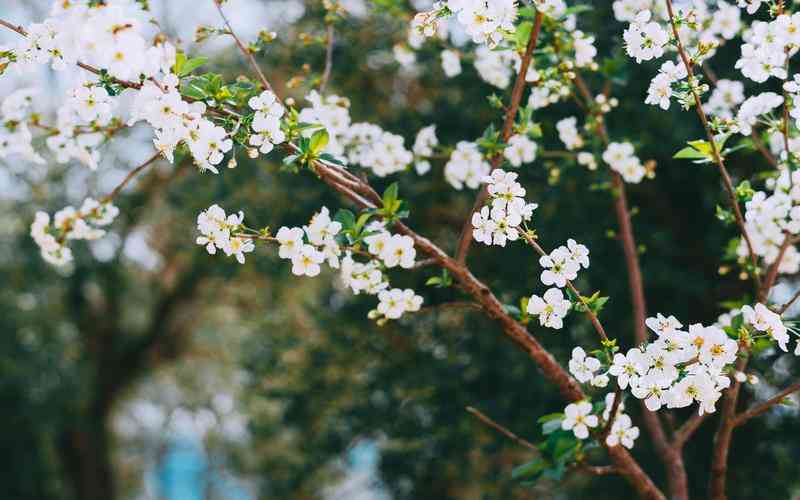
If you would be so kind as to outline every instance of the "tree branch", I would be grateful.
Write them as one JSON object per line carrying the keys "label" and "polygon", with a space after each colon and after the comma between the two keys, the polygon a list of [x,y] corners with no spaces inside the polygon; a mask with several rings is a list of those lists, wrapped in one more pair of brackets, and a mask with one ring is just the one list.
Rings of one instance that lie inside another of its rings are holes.
{"label": "tree branch", "polygon": [[[505,143],[511,136],[525,86],[527,74],[530,66],[533,53],[536,49],[543,19],[542,11],[537,11],[534,23],[515,83],[512,92],[511,100],[506,113],[502,136]],[[472,214],[480,210],[486,201],[488,194],[487,186],[483,185],[463,226],[456,252],[456,261],[461,264],[465,263],[473,237],[472,226]],[[491,161],[491,171],[495,170],[502,164],[503,154],[499,152]]]}
{"label": "tree branch", "polygon": [[[738,398],[742,383],[734,379],[733,386],[727,391],[723,403],[719,428],[715,436],[711,477],[709,489],[711,500],[726,500],[726,478],[729,449],[735,424],[734,420]],[[748,361],[748,356],[742,356],[737,362],[735,370],[742,373],[745,369]]]}
{"label": "tree branch", "polygon": [[265,76],[257,62],[252,52],[247,48],[236,34],[232,27],[232,26],[224,13],[221,0],[212,0],[216,7],[221,17],[227,28],[229,34],[233,37],[236,44],[239,49],[245,57],[247,61],[258,77],[260,82],[265,89],[274,93],[274,90]]}
{"label": "tree branch", "polygon": [[693,97],[697,114],[706,133],[714,161],[718,167],[732,209],[734,213],[737,224],[746,244],[753,269],[753,277],[757,292],[761,287],[761,281],[758,272],[759,268],[751,240],[745,226],[743,217],[731,179],[718,148],[711,128],[695,86],[696,79],[693,71],[693,67],[684,49],[675,20],[672,0],[665,0],[672,30],[680,58],[687,71],[689,87]]}
{"label": "tree branch", "polygon": [[768,400],[751,408],[735,417],[733,423],[734,427],[744,424],[749,420],[765,413],[772,407],[780,403],[788,396],[796,392],[800,391],[800,382],[796,382]]}
{"label": "tree branch", "polygon": [[326,53],[324,70],[321,78],[319,92],[323,95],[330,80],[333,64],[333,51],[335,39],[335,30],[332,22],[327,25],[326,36],[327,34],[326,43]]}
{"label": "tree branch", "polygon": [[705,413],[702,415],[695,413],[674,432],[673,439],[673,446],[681,450],[688,440],[696,431],[704,421],[708,418],[709,414]]}
{"label": "tree branch", "polygon": [[106,203],[112,201],[124,188],[129,182],[145,169],[156,161],[160,157],[162,156],[161,152],[157,152],[156,154],[129,172],[122,182],[115,187],[111,192],[102,199],[102,203]]}
{"label": "tree branch", "polygon": [[533,444],[517,435],[511,431],[496,422],[475,408],[470,406],[466,407],[466,411],[471,414],[484,424],[494,429],[523,447],[539,452],[538,448]]}

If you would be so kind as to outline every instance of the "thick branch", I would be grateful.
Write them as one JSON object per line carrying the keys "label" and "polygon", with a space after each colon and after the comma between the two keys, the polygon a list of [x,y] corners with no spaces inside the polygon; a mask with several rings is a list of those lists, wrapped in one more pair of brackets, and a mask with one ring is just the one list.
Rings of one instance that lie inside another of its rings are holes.
{"label": "thick branch", "polygon": [[[735,427],[735,416],[741,384],[739,381],[734,381],[733,386],[727,392],[723,401],[720,423],[718,430],[715,436],[710,486],[709,485],[710,497],[714,500],[726,500],[726,478],[729,452],[733,431]],[[737,360],[736,371],[743,372],[749,359],[745,356]]]}

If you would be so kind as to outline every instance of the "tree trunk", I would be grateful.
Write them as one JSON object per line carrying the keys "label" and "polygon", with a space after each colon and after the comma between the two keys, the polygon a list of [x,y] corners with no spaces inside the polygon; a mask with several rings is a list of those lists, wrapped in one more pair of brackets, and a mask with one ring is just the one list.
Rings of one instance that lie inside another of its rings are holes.
{"label": "tree trunk", "polygon": [[60,452],[66,478],[72,487],[74,498],[78,500],[114,500],[116,496],[113,467],[111,462],[110,445],[110,438],[106,415],[86,417],[79,426],[74,426],[66,429],[61,433]]}

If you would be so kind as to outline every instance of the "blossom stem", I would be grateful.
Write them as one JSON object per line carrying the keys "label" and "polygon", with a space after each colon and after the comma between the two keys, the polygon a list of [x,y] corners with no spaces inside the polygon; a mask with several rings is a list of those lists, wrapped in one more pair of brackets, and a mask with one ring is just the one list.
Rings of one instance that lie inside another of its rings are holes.
{"label": "blossom stem", "polygon": [[[601,323],[595,313],[591,310],[583,297],[574,285],[570,280],[566,280],[567,288],[573,293],[583,306],[586,312],[586,314],[598,334],[604,342],[608,341],[607,335]],[[524,240],[541,256],[548,256],[547,252],[536,242],[532,235],[525,231],[521,231]]]}

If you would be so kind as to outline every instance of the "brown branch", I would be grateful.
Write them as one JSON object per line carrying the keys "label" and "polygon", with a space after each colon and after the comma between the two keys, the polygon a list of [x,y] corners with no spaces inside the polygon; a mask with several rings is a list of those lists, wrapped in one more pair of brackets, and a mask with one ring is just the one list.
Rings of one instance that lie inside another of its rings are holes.
{"label": "brown branch", "polygon": [[783,306],[781,306],[777,312],[779,315],[783,315],[786,311],[788,309],[800,298],[800,289],[798,289],[798,291],[794,294],[790,300],[786,302]]}
{"label": "brown branch", "polygon": [[673,435],[673,446],[681,450],[688,440],[696,431],[704,421],[708,418],[709,414],[705,413],[702,415],[695,413],[678,428]]}
{"label": "brown branch", "polygon": [[758,272],[759,268],[751,240],[745,226],[744,220],[731,179],[715,141],[714,135],[702,105],[699,95],[695,86],[696,79],[694,75],[693,66],[687,55],[679,35],[671,0],[665,0],[671,26],[679,55],[687,71],[689,87],[694,100],[697,114],[706,133],[714,161],[719,171],[740,231],[746,243],[753,270],[753,277],[757,292],[761,287],[761,280]]}
{"label": "brown branch", "polygon": [[470,406],[465,408],[465,410],[486,425],[494,429],[523,447],[539,452],[538,448],[530,442],[520,437],[511,431],[496,422],[475,408]]}
{"label": "brown branch", "polygon": [[605,426],[601,435],[603,442],[610,434],[620,406],[622,402],[622,391],[618,386],[615,392],[614,399],[610,411],[609,415],[609,419]]}
{"label": "brown branch", "polygon": [[111,192],[102,199],[103,204],[113,200],[131,180],[162,156],[160,151],[156,153],[156,154],[129,172],[122,182],[115,187]]}
{"label": "brown branch", "polygon": [[751,419],[759,416],[767,412],[773,406],[780,403],[788,396],[796,392],[800,391],[800,382],[796,382],[768,400],[751,408],[735,417],[733,423],[734,427],[741,425]]}
{"label": "brown branch", "polygon": [[[727,392],[723,401],[719,427],[715,436],[710,484],[709,486],[710,498],[714,500],[726,500],[726,479],[729,451],[735,424],[736,408],[741,387],[741,383],[734,379],[733,386]],[[737,361],[735,370],[742,373],[745,369],[748,361],[748,356],[743,356]]]}
{"label": "brown branch", "polygon": [[[634,311],[634,337],[637,344],[642,344],[647,341],[646,318],[646,305],[643,281],[635,238],[630,218],[630,211],[627,204],[626,190],[624,181],[619,173],[613,171],[612,176],[613,187],[616,192],[614,197],[615,213],[619,225],[631,293],[631,297]],[[580,74],[576,74],[574,82],[579,91],[590,107],[595,100],[588,86]],[[597,131],[606,147],[610,141],[602,114],[596,114]]]}
{"label": "brown branch", "polygon": [[775,261],[771,266],[760,290],[759,301],[765,303],[771,289],[777,278],[780,264],[792,240],[792,234],[785,232],[784,240],[779,249],[778,255]]}
{"label": "brown branch", "polygon": [[333,23],[329,23],[327,27],[326,50],[325,64],[323,73],[321,78],[319,92],[324,94],[331,75],[333,63],[333,53],[335,38],[335,33]]}
{"label": "brown branch", "polygon": [[[533,55],[537,45],[543,19],[542,11],[537,11],[534,23],[515,83],[512,91],[511,100],[506,113],[502,136],[503,142],[507,142],[511,136],[526,83],[526,79]],[[488,197],[487,186],[482,185],[468,217],[464,222],[456,252],[456,259],[458,263],[465,264],[473,236],[471,219],[472,214],[480,210]],[[503,153],[499,153],[491,159],[491,172],[502,165]]]}

